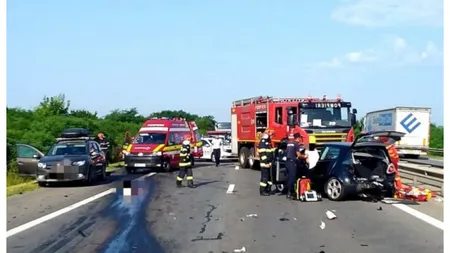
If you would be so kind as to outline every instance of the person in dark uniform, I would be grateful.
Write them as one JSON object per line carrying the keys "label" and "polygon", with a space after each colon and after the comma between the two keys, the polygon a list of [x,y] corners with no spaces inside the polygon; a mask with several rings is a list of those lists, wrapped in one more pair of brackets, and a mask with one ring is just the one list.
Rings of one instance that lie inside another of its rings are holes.
{"label": "person in dark uniform", "polygon": [[300,134],[295,134],[294,136],[295,140],[299,145],[298,147],[299,153],[297,161],[297,177],[296,179],[304,177],[307,177],[309,173],[309,160],[307,152],[306,154],[307,147],[308,149],[309,144],[305,145],[303,140]]}
{"label": "person in dark uniform", "polygon": [[187,185],[190,188],[195,188],[193,181],[193,175],[191,158],[191,151],[190,147],[191,143],[191,139],[190,135],[186,135],[181,148],[180,152],[179,173],[177,177],[177,187],[181,188],[182,186],[182,181],[186,175]]}
{"label": "person in dark uniform", "polygon": [[106,139],[103,132],[99,132],[96,138],[95,139],[96,142],[99,143],[101,149],[104,153],[105,154],[106,166],[110,165],[109,164],[110,156],[109,158],[110,153],[109,151],[110,145],[109,141]]}
{"label": "person in dark uniform", "polygon": [[293,134],[289,134],[288,141],[286,149],[286,167],[288,174],[288,178],[287,187],[288,191],[286,197],[289,198],[293,198],[295,195],[295,185],[297,178],[297,165],[298,163],[297,158],[301,156],[300,151],[300,146],[298,142],[295,138]]}
{"label": "person in dark uniform", "polygon": [[270,196],[270,189],[273,183],[269,179],[269,171],[272,164],[274,150],[272,146],[270,137],[272,132],[268,131],[264,133],[259,144],[257,152],[258,152],[260,159],[261,174],[260,185],[260,196]]}

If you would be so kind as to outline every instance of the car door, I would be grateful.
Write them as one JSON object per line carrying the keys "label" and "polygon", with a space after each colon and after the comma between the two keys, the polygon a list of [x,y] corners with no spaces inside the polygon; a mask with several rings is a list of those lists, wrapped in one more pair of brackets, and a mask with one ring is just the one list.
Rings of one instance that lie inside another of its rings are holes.
{"label": "car door", "polygon": [[208,140],[204,139],[200,140],[202,141],[203,153],[204,153],[203,158],[209,159],[211,158],[212,150],[211,144]]}
{"label": "car door", "polygon": [[19,175],[28,176],[35,176],[36,174],[37,164],[39,161],[44,155],[45,154],[36,148],[30,145],[24,144],[18,144],[16,145],[17,149],[17,163],[18,171]]}
{"label": "car door", "polygon": [[94,151],[98,153],[99,155],[95,158],[93,162],[94,162],[93,166],[98,174],[102,172],[103,165],[106,163],[106,155],[102,150],[100,146],[97,142],[92,142],[91,144],[93,145]]}
{"label": "car door", "polygon": [[324,146],[321,152],[319,160],[316,165],[311,171],[311,179],[314,181],[320,183],[318,184],[324,183],[329,172],[334,163],[336,162],[340,154],[341,150],[341,148],[337,146]]}

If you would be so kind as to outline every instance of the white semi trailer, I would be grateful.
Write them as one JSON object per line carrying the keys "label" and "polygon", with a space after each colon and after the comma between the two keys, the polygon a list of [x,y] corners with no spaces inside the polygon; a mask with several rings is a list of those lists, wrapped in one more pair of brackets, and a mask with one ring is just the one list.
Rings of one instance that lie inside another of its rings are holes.
{"label": "white semi trailer", "polygon": [[429,147],[431,108],[419,107],[397,107],[393,108],[368,112],[363,120],[363,131],[393,131],[404,132],[405,136],[398,142],[396,144],[399,154],[406,157],[412,157],[417,158],[422,155],[426,155]]}

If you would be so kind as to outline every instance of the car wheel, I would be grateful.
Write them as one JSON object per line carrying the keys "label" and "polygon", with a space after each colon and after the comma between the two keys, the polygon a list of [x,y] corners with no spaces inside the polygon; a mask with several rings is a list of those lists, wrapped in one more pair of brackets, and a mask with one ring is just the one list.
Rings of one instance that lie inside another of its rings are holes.
{"label": "car wheel", "polygon": [[91,185],[92,183],[92,170],[89,166],[87,173],[86,174],[85,184],[87,185]]}
{"label": "car wheel", "polygon": [[43,187],[47,186],[47,183],[45,182],[38,182],[38,186]]}
{"label": "car wheel", "polygon": [[130,167],[126,167],[126,170],[128,174],[133,174],[134,173],[134,169]]}
{"label": "car wheel", "polygon": [[344,187],[340,181],[337,178],[333,177],[327,181],[327,182],[325,186],[325,192],[328,198],[329,199],[333,201],[338,201],[343,199],[344,197]]}
{"label": "car wheel", "polygon": [[215,157],[213,152],[211,155],[211,162],[215,163]]}
{"label": "car wheel", "polygon": [[107,174],[106,170],[106,166],[103,166],[102,171],[101,177],[99,178],[103,181],[106,180]]}
{"label": "car wheel", "polygon": [[166,172],[171,172],[172,170],[172,168],[170,164],[170,161],[166,160],[165,162],[164,160],[163,167],[163,171]]}

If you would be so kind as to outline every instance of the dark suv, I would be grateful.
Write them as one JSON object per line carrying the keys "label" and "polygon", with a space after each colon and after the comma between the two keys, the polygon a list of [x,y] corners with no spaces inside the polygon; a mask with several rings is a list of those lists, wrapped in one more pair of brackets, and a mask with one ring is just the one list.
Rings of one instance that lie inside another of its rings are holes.
{"label": "dark suv", "polygon": [[104,153],[101,150],[100,145],[89,137],[89,133],[86,129],[76,128],[64,130],[61,136],[45,155],[37,149],[29,145],[23,144],[18,144],[17,150],[18,158],[17,158],[19,173],[23,175],[35,175],[39,185],[44,185],[51,182],[70,181],[82,181],[90,185],[94,179],[99,178],[102,180],[106,179],[106,162]]}

